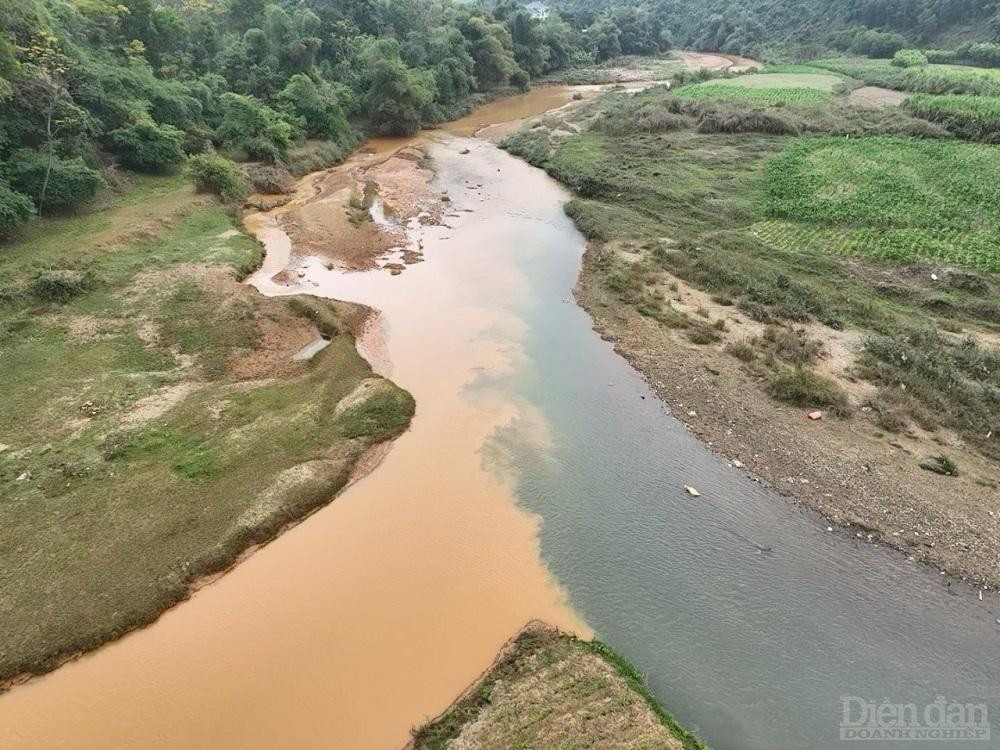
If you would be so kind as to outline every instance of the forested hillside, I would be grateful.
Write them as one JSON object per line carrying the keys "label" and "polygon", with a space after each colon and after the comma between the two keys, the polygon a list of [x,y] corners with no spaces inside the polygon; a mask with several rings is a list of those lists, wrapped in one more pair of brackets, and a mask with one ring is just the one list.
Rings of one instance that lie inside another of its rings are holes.
{"label": "forested hillside", "polygon": [[954,48],[979,42],[1000,41],[1000,14],[996,0],[743,0],[737,3],[730,0],[652,0],[640,3],[623,3],[618,0],[559,0],[555,5],[573,24],[584,27],[594,23],[617,23],[625,37],[635,25],[653,29],[653,33],[667,35],[679,46],[753,56],[767,56],[768,52],[806,57],[819,55],[832,48],[875,57],[890,57],[899,48],[914,46]]}
{"label": "forested hillside", "polygon": [[949,61],[991,65],[1000,62],[1000,17],[995,0],[768,0],[683,2],[679,0],[558,0],[541,19],[518,1],[466,4],[441,0],[31,0],[0,3],[0,236],[33,215],[70,210],[119,180],[119,167],[147,173],[174,170],[191,155],[205,154],[189,163],[199,184],[235,198],[241,193],[239,174],[215,152],[240,160],[282,162],[306,138],[317,142],[312,168],[339,160],[368,133],[400,135],[457,115],[484,98],[509,89],[525,89],[534,78],[574,65],[626,55],[657,54],[674,45],[760,57],[818,58],[836,50],[887,58],[903,47],[928,47],[947,40]]}
{"label": "forested hillside", "polygon": [[[283,160],[295,143],[307,138],[326,142],[324,156],[333,162],[358,143],[363,132],[401,135],[465,111],[478,99],[509,87],[526,88],[532,78],[591,57],[595,42],[557,17],[537,19],[520,3],[508,2],[487,10],[440,0],[306,0],[299,2],[177,0],[173,2],[150,0],[3,0],[0,4],[0,233],[36,214],[64,210],[83,202],[116,178],[116,165],[147,172],[170,170],[190,155],[217,149],[234,157],[271,162]],[[226,165],[209,160],[200,164],[217,182]]]}

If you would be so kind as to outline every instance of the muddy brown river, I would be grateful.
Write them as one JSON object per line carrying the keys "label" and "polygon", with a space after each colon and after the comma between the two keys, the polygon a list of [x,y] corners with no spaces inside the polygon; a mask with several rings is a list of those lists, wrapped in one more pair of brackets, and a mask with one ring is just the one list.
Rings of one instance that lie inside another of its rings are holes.
{"label": "muddy brown river", "polygon": [[[664,704],[717,749],[836,748],[843,696],[924,704],[937,697],[985,704],[1000,717],[1000,637],[992,604],[887,550],[845,538],[714,455],[665,410],[639,376],[600,339],[570,295],[585,242],[561,210],[567,194],[546,176],[483,140],[441,132],[428,140],[438,189],[447,190],[457,211],[447,225],[416,228],[426,259],[395,277],[384,271],[350,273],[328,270],[319,259],[290,255],[288,237],[264,215],[248,223],[269,248],[264,269],[251,280],[266,294],[306,292],[370,304],[382,312],[358,345],[380,371],[414,393],[418,415],[376,469],[331,503],[148,627],[0,697],[0,748],[396,748],[406,743],[409,728],[440,711],[489,664],[501,643],[532,617],[587,635],[592,630],[637,663]],[[277,286],[268,277],[290,263],[305,275],[295,288]],[[696,484],[702,496],[686,496],[683,484]]]}

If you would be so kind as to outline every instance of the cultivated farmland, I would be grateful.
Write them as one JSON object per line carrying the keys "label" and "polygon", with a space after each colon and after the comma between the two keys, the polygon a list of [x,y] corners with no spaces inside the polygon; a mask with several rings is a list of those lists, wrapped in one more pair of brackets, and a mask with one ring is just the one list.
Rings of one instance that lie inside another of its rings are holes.
{"label": "cultivated farmland", "polygon": [[912,114],[922,118],[940,123],[959,137],[993,143],[1000,141],[1000,97],[959,95],[955,94],[939,95],[920,94],[909,97],[904,101],[904,108]]}
{"label": "cultivated farmland", "polygon": [[748,87],[737,84],[708,82],[682,87],[675,92],[679,99],[728,99],[758,104],[785,104],[818,105],[830,101],[830,94],[822,90],[805,87]]}

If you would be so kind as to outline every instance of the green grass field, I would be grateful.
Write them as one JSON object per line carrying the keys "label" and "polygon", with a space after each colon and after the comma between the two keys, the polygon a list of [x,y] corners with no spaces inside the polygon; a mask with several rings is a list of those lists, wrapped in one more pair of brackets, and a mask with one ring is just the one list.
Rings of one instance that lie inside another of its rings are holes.
{"label": "green grass field", "polygon": [[826,73],[797,72],[787,73],[749,74],[732,78],[718,79],[680,87],[674,92],[677,97],[683,99],[726,99],[761,104],[817,105],[830,101],[832,89],[843,81],[840,77]]}
{"label": "green grass field", "polygon": [[[942,138],[892,137],[878,133],[922,132],[921,123],[898,109],[865,110],[841,101],[807,107],[760,105],[768,115],[795,119],[809,133],[842,132],[838,137],[781,135],[766,131],[770,124],[746,115],[743,132],[703,131],[702,111],[717,104],[675,99],[676,91],[654,89],[635,95],[613,93],[564,115],[585,128],[578,134],[556,136],[544,126],[510,136],[503,146],[546,169],[576,193],[565,210],[596,247],[586,272],[597,275],[607,292],[600,305],[632,309],[664,326],[698,337],[707,321],[700,321],[672,306],[663,272],[683,280],[768,326],[818,321],[834,328],[852,327],[868,335],[863,371],[879,386],[878,404],[887,424],[919,423],[925,430],[946,424],[988,456],[1000,457],[991,428],[1000,412],[997,356],[987,344],[937,331],[959,332],[965,325],[1000,330],[1000,167],[1000,148]],[[640,126],[651,112],[675,113],[666,130],[645,133]],[[734,347],[758,366],[776,358]],[[737,120],[750,112],[738,104],[718,103]],[[782,377],[786,364],[759,371],[760,378]],[[620,259],[614,248],[627,245],[632,260]],[[553,120],[548,127],[565,134],[571,127]]]}
{"label": "green grass field", "polygon": [[844,57],[812,61],[809,66],[827,70],[872,85],[903,91],[938,94],[949,93],[960,93],[982,95],[1000,95],[1000,70],[954,65],[935,64],[904,69],[892,65],[889,59],[850,58]]}
{"label": "green grass field", "polygon": [[767,213],[772,216],[819,223],[865,225],[884,227],[920,227],[937,230],[996,229],[1000,222],[1000,183],[993,178],[1000,166],[1000,150],[978,145],[947,141],[875,137],[863,139],[818,138],[794,141],[784,152],[770,161],[767,172]]}
{"label": "green grass field", "polygon": [[[248,544],[270,539],[281,527],[331,499],[364,449],[405,429],[414,408],[411,396],[385,381],[363,402],[336,415],[337,402],[373,373],[356,350],[346,322],[349,307],[305,297],[266,299],[235,279],[260,261],[261,249],[213,199],[195,196],[183,181],[168,177],[139,179],[135,194],[107,195],[92,213],[30,222],[20,240],[0,248],[0,357],[5,375],[0,380],[0,570],[0,679],[53,667],[59,656],[90,648],[148,622],[183,596],[194,578],[226,568]],[[290,361],[298,341],[315,335],[316,322],[332,341],[307,364]],[[275,353],[273,343],[265,345],[263,331],[292,331],[288,352]]]}

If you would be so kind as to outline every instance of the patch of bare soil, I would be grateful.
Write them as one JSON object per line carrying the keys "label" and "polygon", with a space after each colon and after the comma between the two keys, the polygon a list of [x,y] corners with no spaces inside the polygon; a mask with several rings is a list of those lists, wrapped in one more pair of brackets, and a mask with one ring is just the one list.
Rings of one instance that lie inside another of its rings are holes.
{"label": "patch of bare soil", "polygon": [[[367,149],[360,151],[339,167],[310,175],[297,182],[292,195],[273,213],[291,239],[295,255],[326,257],[335,267],[348,271],[387,268],[388,257],[392,251],[401,251],[402,267],[422,259],[417,249],[406,247],[406,221],[417,219],[424,223],[437,223],[443,213],[447,198],[433,192],[429,187],[434,173],[425,165],[425,155],[415,142],[394,145],[396,150]],[[374,221],[370,210],[377,199],[386,217],[384,221]],[[295,279],[276,278],[277,283],[289,283]]]}
{"label": "patch of bare soil", "polygon": [[[991,587],[1000,583],[1000,508],[995,482],[995,467],[948,430],[930,434],[914,428],[906,434],[890,435],[879,429],[874,412],[863,407],[872,387],[851,377],[851,361],[860,344],[856,331],[835,331],[818,324],[807,326],[807,333],[824,344],[816,369],[836,379],[845,389],[855,409],[851,418],[842,419],[827,415],[816,421],[808,419],[807,410],[778,404],[765,393],[760,375],[724,351],[725,345],[761,335],[763,327],[730,306],[718,305],[702,292],[674,278],[664,294],[673,306],[697,320],[699,316],[725,320],[726,329],[717,343],[695,346],[681,329],[671,329],[640,314],[607,291],[596,263],[596,248],[589,247],[575,293],[579,303],[591,313],[596,329],[643,374],[674,414],[719,453],[742,464],[750,472],[864,540],[882,542],[959,577]],[[962,470],[960,476],[943,476],[919,469],[920,460],[943,452],[954,458]]]}
{"label": "patch of bare soil", "polygon": [[69,336],[80,342],[90,341],[101,337],[107,332],[108,324],[106,320],[99,317],[83,314],[64,312],[43,316],[42,321],[47,324],[64,328]]}
{"label": "patch of bare soil", "polygon": [[875,86],[862,86],[851,91],[848,96],[850,103],[860,106],[874,108],[899,105],[909,95],[905,93]]}
{"label": "patch of bare soil", "polygon": [[147,422],[160,417],[198,388],[200,384],[193,381],[184,381],[164,387],[136,402],[123,416],[121,420],[122,425],[133,426]]}
{"label": "patch of bare soil", "polygon": [[258,336],[255,348],[241,350],[230,356],[227,362],[227,370],[231,377],[238,380],[290,376],[303,372],[307,366],[305,361],[294,359],[295,353],[316,339],[320,332],[305,318],[291,316],[280,304],[267,311],[267,305],[263,305],[264,309],[256,321]]}
{"label": "patch of bare soil", "polygon": [[[242,307],[253,320],[256,330],[255,347],[237,350],[228,357],[226,364],[227,376],[237,380],[293,376],[305,371],[307,363],[293,358],[295,353],[318,337],[321,333],[311,321],[293,313],[283,299],[263,297],[252,288],[237,281],[228,267],[203,264],[184,263],[165,270],[146,271],[137,276],[125,294],[128,299],[153,299],[166,293],[181,277],[190,279],[222,301],[224,307]],[[144,412],[163,413],[173,403],[163,404],[179,393],[178,401],[187,393],[166,389],[160,396],[154,395],[148,403],[140,402],[133,407],[139,413],[126,416],[126,421],[145,421]],[[141,326],[140,337],[150,346],[159,346],[159,334],[154,324],[147,320]]]}
{"label": "patch of bare soil", "polygon": [[447,712],[416,732],[409,750],[446,746],[451,750],[508,750],[512,748],[601,748],[682,750],[684,744],[656,714],[642,696],[630,686],[615,667],[587,644],[536,621],[506,644],[490,669],[460,697]]}
{"label": "patch of bare soil", "polygon": [[720,53],[706,53],[691,51],[680,51],[676,54],[690,70],[706,69],[713,70],[726,70],[732,72],[742,72],[754,68],[762,67],[762,63],[745,57]]}

